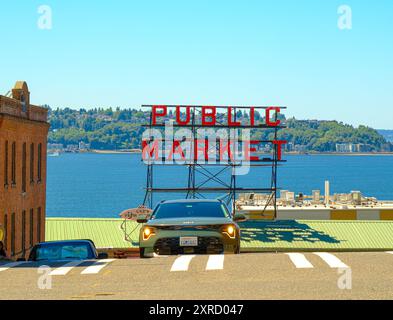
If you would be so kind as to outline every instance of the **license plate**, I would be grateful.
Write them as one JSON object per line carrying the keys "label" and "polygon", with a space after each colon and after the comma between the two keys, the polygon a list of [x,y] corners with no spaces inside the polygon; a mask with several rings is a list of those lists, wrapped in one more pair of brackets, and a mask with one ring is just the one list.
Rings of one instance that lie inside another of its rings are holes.
{"label": "license plate", "polygon": [[198,246],[198,238],[196,237],[180,237],[180,246]]}

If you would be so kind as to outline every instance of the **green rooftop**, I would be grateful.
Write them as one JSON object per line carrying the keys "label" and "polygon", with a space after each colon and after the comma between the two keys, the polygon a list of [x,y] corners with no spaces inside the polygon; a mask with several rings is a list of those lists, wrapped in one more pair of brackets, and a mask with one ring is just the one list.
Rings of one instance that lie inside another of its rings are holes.
{"label": "green rooftop", "polygon": [[[125,234],[121,227],[123,220],[119,219],[91,218],[46,218],[46,241],[74,239],[92,239],[98,248],[125,248],[136,247],[138,246],[139,224],[131,221],[126,221],[126,229],[127,233],[131,233],[130,238],[132,242],[125,240]],[[135,232],[131,232],[134,228]]]}
{"label": "green rooftop", "polygon": [[259,221],[248,221],[241,224],[242,230],[242,240],[241,245],[243,251],[269,251],[324,250],[337,251],[346,250],[350,251],[359,250],[391,250],[393,247],[393,221],[358,221],[310,220],[296,220],[294,221],[277,221],[273,222]]}
{"label": "green rooftop", "polygon": [[[324,221],[318,220],[295,220],[293,221],[248,221],[241,223],[242,239],[241,243],[242,251],[273,251],[328,250],[332,251],[349,250],[393,250],[393,221],[340,221],[328,220]],[[138,247],[138,237],[140,225],[129,220],[125,224],[128,241],[121,226],[124,220],[118,219],[92,218],[46,218],[46,241],[73,239],[92,239],[98,248],[108,248],[121,249]]]}

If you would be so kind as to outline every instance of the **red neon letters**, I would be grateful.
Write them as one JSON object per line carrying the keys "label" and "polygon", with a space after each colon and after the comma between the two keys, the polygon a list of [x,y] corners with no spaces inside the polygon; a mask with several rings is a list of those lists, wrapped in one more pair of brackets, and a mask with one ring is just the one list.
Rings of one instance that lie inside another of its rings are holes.
{"label": "red neon letters", "polygon": [[[159,141],[155,140],[149,143],[148,141],[144,140],[142,142],[142,160],[159,160],[159,154],[160,148]],[[208,139],[194,139],[193,150],[193,160],[203,160],[208,161],[209,157],[208,153],[209,143]],[[221,162],[227,159],[234,161],[234,154],[235,144],[233,140],[224,140],[220,142],[218,154],[216,155]],[[244,141],[244,160],[252,162],[261,160],[258,156],[250,155],[258,150],[254,147],[262,142],[258,140],[251,140],[249,141]],[[175,154],[179,155],[182,161],[190,160],[192,159],[186,159],[185,154],[185,149],[183,149],[181,145],[182,141],[177,140],[173,140],[172,148],[169,151],[168,160],[173,160]],[[288,141],[277,140],[273,140],[272,143],[277,146],[277,160],[282,161],[282,145],[286,144]]]}
{"label": "red neon letters", "polygon": [[[236,107],[202,106],[179,106],[153,105],[150,126],[165,126],[165,139],[159,134],[160,138],[152,138],[142,141],[142,159],[155,161],[163,159],[171,161],[179,160],[186,161],[212,160],[237,162],[238,160],[254,162],[282,160],[282,146],[287,142],[282,140],[273,140],[267,141],[251,140],[250,128],[265,127],[278,127],[281,123],[279,116],[281,108],[276,106],[266,107]],[[226,127],[231,132],[248,131],[248,140],[243,139],[240,144],[237,137],[222,136],[222,132],[214,138],[214,131],[201,135],[209,138],[199,139],[195,138],[198,130],[211,130],[210,126],[221,129]],[[189,131],[191,138],[180,140],[175,139],[171,130],[167,131],[167,126],[172,127],[172,121],[176,127],[192,127]],[[266,150],[266,143],[272,143],[271,147],[276,151],[277,159],[263,158],[258,157],[258,150]],[[247,114],[241,120],[236,117],[238,109]],[[264,110],[264,114],[257,115],[257,111]],[[168,150],[160,148],[165,145]],[[168,141],[172,142],[167,146]],[[173,118],[172,111],[175,113]],[[191,143],[187,145],[187,141]]]}
{"label": "red neon letters", "polygon": [[[234,111],[235,107],[228,107],[202,106],[197,108],[200,109],[201,126],[218,126],[224,123],[217,123],[217,109],[221,110],[226,109],[226,125],[229,127],[240,127],[242,124],[236,118]],[[280,125],[281,121],[277,118],[281,110],[280,107],[267,107],[265,110],[265,123],[257,123],[255,116],[255,107],[249,107],[249,123],[243,124],[253,127],[257,127],[262,124],[271,127],[275,127]],[[179,126],[191,125],[191,106],[176,106],[175,110],[176,118],[175,124]],[[156,105],[152,107],[152,125],[164,124],[165,119],[168,114],[168,106],[164,105]],[[185,112],[185,119],[180,118],[183,117]],[[243,108],[242,110],[248,110]]]}

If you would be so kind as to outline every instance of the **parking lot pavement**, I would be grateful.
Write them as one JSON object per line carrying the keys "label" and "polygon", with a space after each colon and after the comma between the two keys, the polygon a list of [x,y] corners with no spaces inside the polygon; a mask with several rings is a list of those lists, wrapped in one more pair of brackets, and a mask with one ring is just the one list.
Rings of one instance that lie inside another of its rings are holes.
{"label": "parking lot pavement", "polygon": [[2,299],[226,299],[393,299],[393,275],[391,271],[393,264],[393,252],[350,252],[346,253],[310,252],[292,252],[290,253],[254,253],[235,255],[196,255],[164,256],[148,259],[123,259],[119,260],[109,259],[90,261],[75,261],[45,265],[29,262],[0,262],[0,295]]}

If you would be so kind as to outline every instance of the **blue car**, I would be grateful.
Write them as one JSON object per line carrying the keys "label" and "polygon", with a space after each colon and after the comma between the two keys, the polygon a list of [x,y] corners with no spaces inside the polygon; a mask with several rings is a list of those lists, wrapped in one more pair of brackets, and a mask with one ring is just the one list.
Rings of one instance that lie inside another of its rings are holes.
{"label": "blue car", "polygon": [[43,242],[38,244],[34,246],[31,252],[28,261],[48,261],[81,260],[104,259],[108,257],[107,253],[102,253],[98,254],[94,242],[90,240],[67,240],[63,241],[55,241]]}

